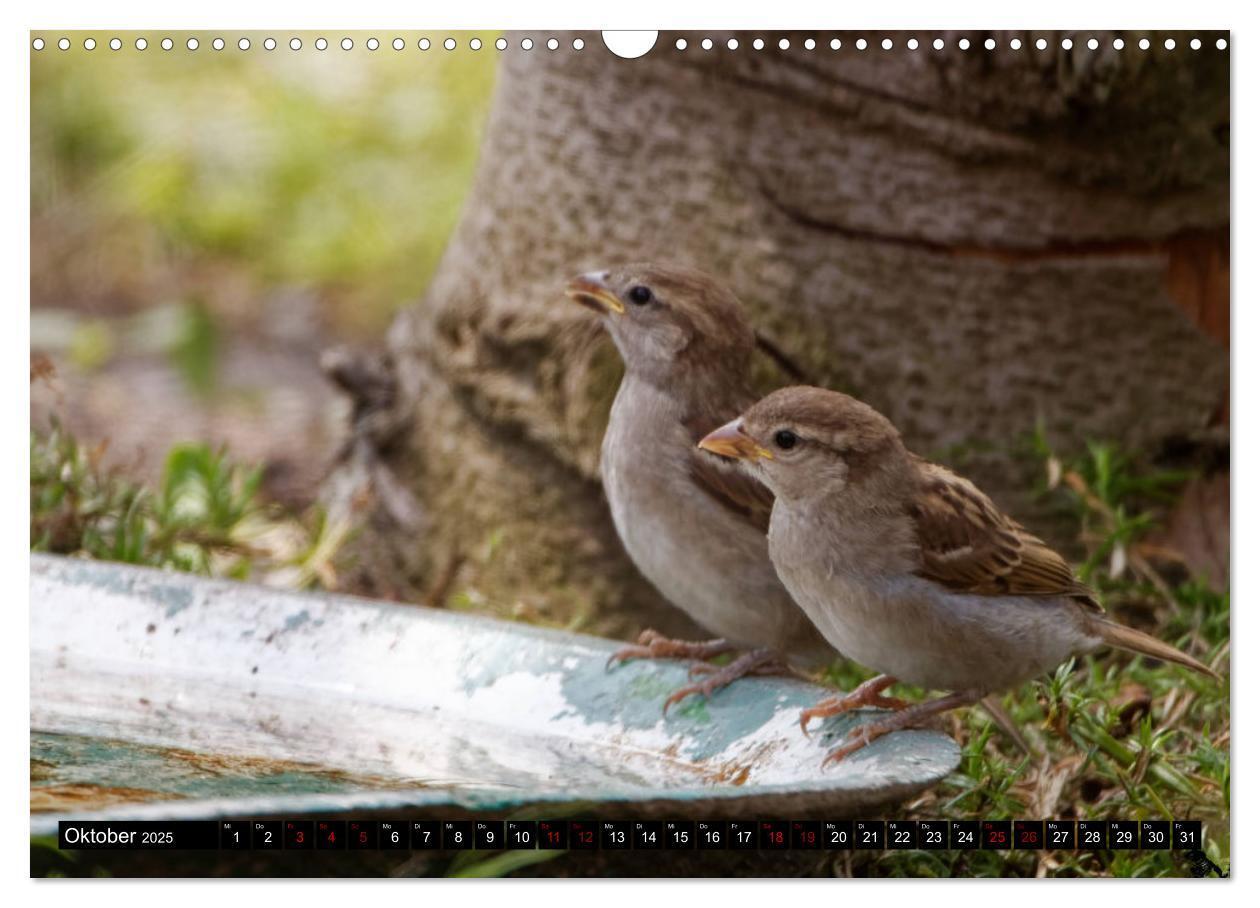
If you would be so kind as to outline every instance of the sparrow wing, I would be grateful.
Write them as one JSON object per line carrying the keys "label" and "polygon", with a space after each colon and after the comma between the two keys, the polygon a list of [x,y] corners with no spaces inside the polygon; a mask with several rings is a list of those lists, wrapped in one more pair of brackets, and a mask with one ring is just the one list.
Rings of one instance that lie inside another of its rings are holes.
{"label": "sparrow wing", "polygon": [[917,533],[923,561],[917,573],[950,589],[980,595],[1068,596],[1101,611],[1090,588],[1078,580],[1060,555],[997,508],[987,496],[967,480],[938,465],[921,460],[917,463],[922,482],[909,508]]}
{"label": "sparrow wing", "polygon": [[[684,424],[693,442],[689,457],[688,468],[691,479],[698,487],[735,515],[763,534],[767,534],[774,495],[768,488],[725,458],[700,449],[696,445],[706,434],[724,423],[726,419],[705,414],[690,417],[684,420]],[[741,408],[731,407],[730,413],[738,413]]]}

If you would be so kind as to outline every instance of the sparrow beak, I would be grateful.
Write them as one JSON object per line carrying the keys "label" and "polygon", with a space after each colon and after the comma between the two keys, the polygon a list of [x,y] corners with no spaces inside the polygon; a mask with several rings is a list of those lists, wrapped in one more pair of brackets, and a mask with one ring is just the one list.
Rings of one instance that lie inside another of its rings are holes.
{"label": "sparrow beak", "polygon": [[742,419],[738,418],[712,431],[698,443],[698,447],[724,457],[752,461],[758,458],[774,459],[771,452],[757,444],[742,428]]}
{"label": "sparrow beak", "polygon": [[566,288],[566,296],[580,304],[602,315],[610,313],[619,315],[624,314],[625,309],[623,304],[606,282],[608,276],[608,272],[591,272],[571,279]]}

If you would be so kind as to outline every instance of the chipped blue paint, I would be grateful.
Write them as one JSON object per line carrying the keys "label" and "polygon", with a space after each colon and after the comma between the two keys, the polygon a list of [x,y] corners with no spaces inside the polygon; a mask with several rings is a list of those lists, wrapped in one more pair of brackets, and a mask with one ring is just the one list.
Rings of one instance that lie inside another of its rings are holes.
{"label": "chipped blue paint", "polygon": [[166,598],[169,603],[166,608],[165,613],[165,618],[172,618],[193,605],[193,594],[191,590],[185,590],[173,587],[166,593]]}
{"label": "chipped blue paint", "polygon": [[109,767],[109,788],[152,793],[155,800],[167,797],[186,799],[215,798],[227,787],[240,797],[251,797],[351,793],[367,788],[398,788],[398,781],[358,777],[353,774],[264,760],[228,759],[187,751],[84,736],[31,733],[31,759],[42,766],[38,779],[32,781],[33,793],[52,793],[62,786],[101,786],[103,767]]}
{"label": "chipped blue paint", "polygon": [[292,631],[311,621],[309,613],[304,610],[295,614],[285,617],[284,626],[285,631]]}

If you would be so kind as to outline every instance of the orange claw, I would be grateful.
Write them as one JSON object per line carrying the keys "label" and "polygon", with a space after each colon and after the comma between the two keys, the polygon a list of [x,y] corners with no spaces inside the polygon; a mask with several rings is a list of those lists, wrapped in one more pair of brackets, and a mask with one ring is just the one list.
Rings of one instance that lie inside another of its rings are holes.
{"label": "orange claw", "polygon": [[690,673],[708,675],[704,679],[687,685],[677,690],[666,699],[663,705],[663,714],[667,714],[670,706],[693,694],[698,694],[707,697],[716,691],[749,674],[781,673],[787,671],[786,667],[773,652],[767,649],[758,649],[745,653],[726,666],[701,669],[697,666],[693,666]]}
{"label": "orange claw", "polygon": [[[887,734],[892,729],[880,730],[876,726],[859,726],[850,731],[847,738],[854,739],[859,739],[835,748],[827,754],[821,765],[823,769],[833,763],[838,763],[848,756],[864,748],[875,740]],[[870,736],[868,730],[874,728],[877,732],[874,736]]]}
{"label": "orange claw", "polygon": [[610,656],[605,666],[606,672],[615,665],[630,659],[677,659],[681,658],[696,659],[704,659],[731,651],[733,647],[725,641],[720,639],[705,641],[684,641],[670,639],[651,629],[646,629],[639,636],[636,644],[619,649]]}
{"label": "orange claw", "polygon": [[670,707],[680,701],[693,694],[699,694],[707,698],[721,685],[714,685],[710,679],[703,682],[693,683],[680,688],[670,695],[664,702],[661,715],[667,715]]}
{"label": "orange claw", "polygon": [[808,738],[809,734],[807,726],[812,719],[820,717],[824,718],[845,711],[844,707],[834,711],[832,707],[842,701],[843,697],[830,697],[811,707],[802,709],[800,713],[799,722],[802,733]]}
{"label": "orange claw", "polygon": [[[848,733],[849,742],[832,750],[822,762],[823,767],[843,759],[881,737],[895,731],[911,727],[931,717],[955,708],[972,705],[983,696],[983,691],[958,691],[937,699],[917,704],[884,716],[877,720],[854,728]],[[881,679],[874,679],[865,686],[878,687],[874,682]],[[869,690],[868,695],[878,694],[878,690]]]}
{"label": "orange claw", "polygon": [[910,704],[899,698],[883,696],[881,692],[896,683],[896,679],[886,675],[880,675],[861,684],[850,693],[829,697],[813,706],[802,710],[800,716],[800,725],[803,733],[808,737],[807,725],[813,718],[826,718],[864,707],[874,707],[898,710],[906,709]]}

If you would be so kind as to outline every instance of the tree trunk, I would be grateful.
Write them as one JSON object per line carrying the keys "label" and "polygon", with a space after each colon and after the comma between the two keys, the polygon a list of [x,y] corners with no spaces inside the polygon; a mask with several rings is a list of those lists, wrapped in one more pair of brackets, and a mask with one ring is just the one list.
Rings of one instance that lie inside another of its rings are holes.
{"label": "tree trunk", "polygon": [[[922,33],[918,50],[880,48],[881,35],[842,35],[843,49],[803,48],[805,34],[769,37],[766,49],[727,51],[725,34],[706,53],[693,33],[683,53],[664,32],[646,58],[617,60],[588,32],[582,52],[544,50],[545,34],[505,52],[475,185],[437,275],[423,301],[399,316],[389,336],[390,390],[376,410],[362,402],[357,467],[341,471],[343,486],[375,489],[373,517],[358,549],[377,591],[477,606],[622,635],[647,624],[685,633],[684,619],[663,604],[623,555],[598,484],[598,448],[621,363],[588,314],[561,296],[567,276],[629,259],[677,262],[714,272],[735,289],[758,327],[801,364],[815,383],[850,391],[890,416],[914,449],[963,469],[1002,504],[1041,528],[1030,496],[1036,464],[1011,452],[1040,421],[1053,444],[1067,451],[1089,439],[1111,439],[1145,452],[1204,437],[1227,397],[1228,355],[1218,326],[1228,323],[1229,62],[1206,35],[1204,49],[1164,51],[1162,34],[1145,53],[1127,33],[1125,49],[1059,49],[1060,36],[1048,35],[1049,50],[1007,50],[1010,34],[996,33],[999,51],[981,50],[986,34],[946,36],[942,52]],[[765,388],[788,381],[768,359],[760,365]]]}

